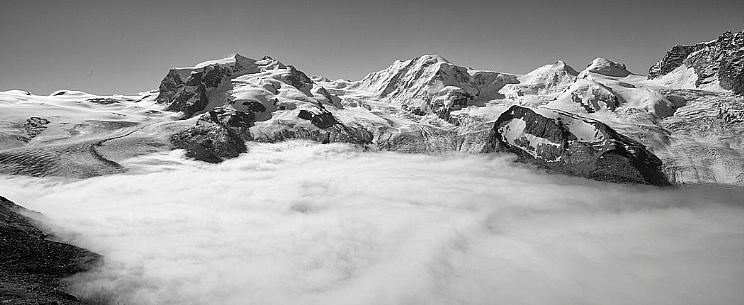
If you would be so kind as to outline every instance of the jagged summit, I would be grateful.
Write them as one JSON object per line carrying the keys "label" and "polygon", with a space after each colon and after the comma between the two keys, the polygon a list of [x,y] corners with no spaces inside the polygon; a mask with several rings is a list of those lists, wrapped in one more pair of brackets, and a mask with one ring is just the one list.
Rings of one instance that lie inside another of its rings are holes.
{"label": "jagged summit", "polygon": [[669,49],[662,59],[651,67],[648,74],[649,79],[658,79],[664,85],[681,88],[721,89],[730,90],[738,94],[744,94],[744,30],[737,32],[725,32],[714,40],[691,45],[677,45]]}

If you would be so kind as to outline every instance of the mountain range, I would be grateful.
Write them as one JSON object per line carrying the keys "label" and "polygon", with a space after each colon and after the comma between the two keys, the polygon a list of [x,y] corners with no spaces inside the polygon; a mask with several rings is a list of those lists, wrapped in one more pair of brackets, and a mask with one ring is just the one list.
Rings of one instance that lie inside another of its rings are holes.
{"label": "mountain range", "polygon": [[186,150],[187,157],[215,163],[248,151],[244,141],[274,142],[291,139],[305,139],[323,143],[348,142],[370,149],[417,153],[434,153],[454,151],[477,153],[504,152],[516,154],[521,160],[555,172],[607,181],[663,185],[693,183],[744,185],[744,147],[742,143],[744,72],[744,32],[726,32],[713,41],[670,48],[645,76],[628,71],[624,64],[598,57],[580,71],[561,61],[544,65],[524,75],[479,70],[457,65],[438,55],[425,55],[395,63],[356,81],[309,76],[297,68],[267,56],[257,60],[238,55],[167,71],[158,89],[131,96],[98,96],[71,90],[59,90],[45,97],[18,90],[0,92],[0,173],[40,176],[88,177],[127,171],[121,161],[136,155],[177,148]]}
{"label": "mountain range", "polygon": [[[433,154],[449,152],[514,154],[518,160],[552,172],[603,181],[664,186],[688,184],[744,185],[744,31],[724,33],[715,40],[686,46],[673,46],[643,76],[628,70],[624,64],[605,58],[597,58],[580,71],[561,61],[549,63],[523,75],[473,69],[457,65],[438,55],[425,55],[394,63],[357,81],[311,77],[294,67],[267,56],[257,60],[239,55],[167,71],[158,89],[131,96],[116,95],[100,96],[72,90],[59,90],[45,97],[20,90],[0,91],[0,174],[84,178],[127,172],[127,159],[144,154],[180,149],[190,158],[215,164],[248,152],[247,141],[274,142],[300,138],[321,143],[341,142],[357,145],[367,150]],[[53,241],[47,230],[27,217],[31,213],[0,196],[0,231],[3,248],[14,249],[0,256],[2,291],[9,301],[79,304],[75,297],[65,293],[60,279],[99,264],[99,255],[77,247]]]}

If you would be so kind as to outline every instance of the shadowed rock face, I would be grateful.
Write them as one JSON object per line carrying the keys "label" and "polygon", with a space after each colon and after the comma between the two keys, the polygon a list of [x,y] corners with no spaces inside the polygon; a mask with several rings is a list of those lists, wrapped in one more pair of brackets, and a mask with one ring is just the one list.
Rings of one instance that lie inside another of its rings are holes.
{"label": "shadowed rock face", "polygon": [[24,125],[24,129],[27,135],[25,136],[18,136],[18,140],[24,142],[28,142],[46,129],[50,121],[46,119],[38,117],[32,117],[28,119]]}
{"label": "shadowed rock face", "polygon": [[532,109],[514,105],[497,119],[491,132],[491,142],[485,151],[504,150],[517,154],[521,160],[533,163],[557,172],[603,181],[625,183],[637,183],[663,186],[670,184],[661,170],[662,162],[642,145],[618,133],[603,123],[564,112],[544,109]]}
{"label": "shadowed rock face", "polygon": [[320,105],[321,112],[316,114],[306,110],[299,110],[298,118],[305,120],[309,120],[314,126],[320,129],[315,131],[300,131],[293,134],[282,135],[284,139],[299,138],[314,140],[321,143],[340,142],[364,145],[372,143],[372,134],[363,127],[348,127],[337,120],[332,113],[328,111]]}
{"label": "shadowed rock face", "polygon": [[175,134],[171,136],[171,142],[177,148],[186,150],[186,156],[192,158],[203,161],[213,163],[217,163],[221,162],[225,159],[237,157],[239,154],[247,151],[244,141],[251,140],[249,129],[254,124],[255,120],[253,113],[249,113],[238,111],[225,106],[216,108],[202,115],[194,126]]}
{"label": "shadowed rock face", "polygon": [[61,279],[90,269],[100,256],[95,253],[67,244],[50,240],[51,236],[45,233],[36,226],[33,221],[20,214],[23,209],[0,195],[0,304],[83,304],[80,300],[65,292],[64,286]]}
{"label": "shadowed rock face", "polygon": [[171,69],[164,79],[161,82],[159,89],[159,94],[156,99],[157,103],[167,104],[166,110],[171,111],[180,111],[184,113],[184,118],[188,118],[194,115],[195,113],[205,109],[209,102],[208,97],[209,91],[220,86],[224,78],[228,80],[233,71],[229,68],[214,64],[194,70],[184,81],[176,69]]}
{"label": "shadowed rock face", "polygon": [[340,123],[333,116],[330,112],[323,112],[319,114],[314,114],[306,110],[301,110],[297,116],[302,119],[311,121],[312,124],[319,128],[324,129],[328,128],[334,125]]}
{"label": "shadowed rock face", "polygon": [[726,32],[714,41],[689,45],[678,45],[671,48],[660,61],[653,65],[649,70],[648,78],[653,79],[666,74],[683,65],[694,68],[695,74],[697,75],[696,86],[711,83],[717,80],[723,89],[731,90],[737,94],[744,94],[744,31],[735,33]]}
{"label": "shadowed rock face", "polygon": [[297,70],[295,67],[290,65],[291,66],[287,66],[289,69],[290,74],[286,77],[289,84],[301,91],[305,91],[309,90],[309,87],[312,87],[313,82],[306,74],[301,71]]}

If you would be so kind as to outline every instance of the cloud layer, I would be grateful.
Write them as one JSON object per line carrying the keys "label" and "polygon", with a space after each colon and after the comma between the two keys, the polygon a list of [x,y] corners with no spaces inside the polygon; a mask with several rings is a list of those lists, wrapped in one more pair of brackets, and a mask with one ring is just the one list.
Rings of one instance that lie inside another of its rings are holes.
{"label": "cloud layer", "polygon": [[709,187],[670,189],[600,183],[566,176],[551,175],[511,162],[513,157],[494,155],[421,155],[361,152],[349,146],[291,142],[253,145],[249,153],[215,166],[182,159],[178,152],[129,159],[126,165],[136,169],[127,174],[76,181],[0,176],[0,192],[11,200],[46,215],[43,220],[66,240],[105,255],[105,262],[98,270],[73,278],[78,295],[128,304],[737,304],[744,302],[744,215],[743,190]]}

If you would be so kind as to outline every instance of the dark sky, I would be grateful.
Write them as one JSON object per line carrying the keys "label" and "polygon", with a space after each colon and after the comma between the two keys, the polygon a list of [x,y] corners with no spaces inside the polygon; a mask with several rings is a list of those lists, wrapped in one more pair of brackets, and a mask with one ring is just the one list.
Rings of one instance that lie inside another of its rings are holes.
{"label": "dark sky", "polygon": [[627,63],[631,71],[642,74],[674,44],[712,40],[726,30],[744,30],[744,0],[582,1],[469,1],[465,0],[437,1],[308,1],[225,1],[209,0],[187,1],[76,1],[0,0],[0,90],[23,89],[39,94],[47,94],[56,89],[75,89],[99,94],[132,93],[156,88],[170,67],[191,65],[205,60],[225,57],[235,53],[254,58],[269,55],[285,63],[294,65],[308,74],[335,78],[358,79],[370,72],[383,69],[397,59],[406,59],[423,54],[439,54],[459,65],[505,72],[525,73],[541,65],[561,59],[580,70],[594,58],[601,56]]}

